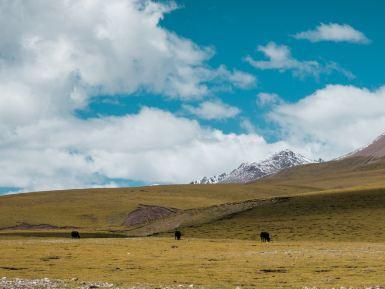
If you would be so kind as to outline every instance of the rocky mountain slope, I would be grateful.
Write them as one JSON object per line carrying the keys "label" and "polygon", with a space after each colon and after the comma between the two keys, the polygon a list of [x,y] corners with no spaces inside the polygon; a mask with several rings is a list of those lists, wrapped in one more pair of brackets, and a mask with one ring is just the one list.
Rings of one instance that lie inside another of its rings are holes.
{"label": "rocky mountain slope", "polygon": [[378,137],[370,144],[369,145],[358,150],[352,153],[347,155],[346,157],[363,157],[380,158],[385,157],[385,134],[383,134]]}
{"label": "rocky mountain slope", "polygon": [[312,163],[312,161],[299,154],[297,154],[289,150],[286,150],[278,152],[269,158],[261,162],[246,163],[242,163],[240,166],[229,173],[222,173],[222,174],[210,177],[205,177],[191,182],[191,184],[206,184],[229,183],[245,183],[257,180],[261,178],[278,172],[284,169],[296,166],[305,164]]}

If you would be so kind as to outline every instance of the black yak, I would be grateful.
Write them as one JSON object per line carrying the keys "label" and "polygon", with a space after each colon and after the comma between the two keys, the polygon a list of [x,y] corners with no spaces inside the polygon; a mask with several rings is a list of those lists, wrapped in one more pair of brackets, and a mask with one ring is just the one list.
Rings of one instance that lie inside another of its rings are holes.
{"label": "black yak", "polygon": [[72,231],[71,233],[71,237],[74,238],[79,239],[80,237],[80,235],[78,231]]}
{"label": "black yak", "polygon": [[182,233],[178,230],[176,230],[174,234],[175,238],[175,240],[180,240],[182,235]]}
{"label": "black yak", "polygon": [[270,242],[271,238],[270,240],[270,236],[268,232],[261,232],[260,235],[261,242]]}

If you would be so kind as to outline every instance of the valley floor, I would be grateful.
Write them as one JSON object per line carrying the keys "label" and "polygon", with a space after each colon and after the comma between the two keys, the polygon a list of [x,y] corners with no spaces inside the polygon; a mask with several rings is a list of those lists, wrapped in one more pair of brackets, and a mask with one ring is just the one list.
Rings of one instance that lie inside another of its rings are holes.
{"label": "valley floor", "polygon": [[[10,278],[37,279],[45,278],[62,280],[75,288],[87,288],[84,282],[107,282],[125,289],[135,285],[141,288],[192,288],[270,288],[292,288],[315,287],[324,288],[349,287],[360,288],[385,284],[385,243],[344,242],[273,242],[268,244],[249,240],[193,239],[174,240],[170,237],[158,237],[115,239],[85,239],[75,240],[60,238],[23,238],[2,236],[0,240],[0,280],[11,283]],[[39,287],[19,287],[28,289]]]}

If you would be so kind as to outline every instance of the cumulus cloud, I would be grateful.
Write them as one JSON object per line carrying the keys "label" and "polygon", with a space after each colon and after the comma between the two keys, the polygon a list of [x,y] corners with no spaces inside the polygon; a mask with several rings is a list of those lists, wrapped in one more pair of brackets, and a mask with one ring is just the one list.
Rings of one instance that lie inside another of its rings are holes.
{"label": "cumulus cloud", "polygon": [[[0,167],[4,168],[0,177],[0,187],[19,188],[23,191],[32,190],[119,185],[117,180],[132,180],[150,183],[184,183],[201,175],[210,175],[233,168],[243,161],[257,161],[281,149],[290,148],[309,157],[326,156],[314,154],[318,145],[334,153],[339,151],[348,152],[352,146],[360,145],[384,126],[384,89],[373,91],[352,87],[332,86],[319,91],[299,102],[291,104],[277,103],[268,117],[280,125],[285,134],[282,141],[269,143],[254,130],[251,122],[245,120],[240,124],[249,134],[232,134],[200,125],[197,121],[174,115],[167,111],[145,107],[139,113],[120,116],[109,116],[87,119],[78,118],[75,112],[86,108],[93,97],[137,93],[142,91],[182,99],[200,98],[211,93],[211,88],[219,89],[246,88],[255,85],[256,79],[250,74],[223,66],[210,67],[207,62],[213,55],[213,49],[202,47],[159,26],[159,21],[175,8],[174,4],[135,0],[87,1],[26,1],[0,1],[0,119]],[[288,48],[271,44],[260,48],[269,57],[269,61],[249,61],[262,69],[290,70],[299,75],[306,74],[319,75],[313,71],[325,69],[317,62],[301,62],[292,57]],[[198,107],[190,107],[192,113],[207,119],[222,119],[239,115],[239,109],[220,102],[203,100]],[[330,119],[317,114],[313,104],[326,112]],[[341,111],[332,106],[341,106]],[[342,111],[343,118],[338,115]]]}
{"label": "cumulus cloud", "polygon": [[326,24],[322,23],[313,30],[311,30],[300,32],[294,35],[294,38],[299,39],[304,39],[308,40],[312,42],[329,41],[338,42],[347,42],[364,44],[368,44],[370,41],[363,33],[355,29],[351,26],[347,24],[342,24],[332,23]]}
{"label": "cumulus cloud", "polygon": [[261,107],[263,107],[275,105],[280,104],[284,102],[282,98],[277,94],[273,93],[268,93],[262,92],[257,95],[257,105]]}
{"label": "cumulus cloud", "polygon": [[293,57],[289,48],[285,45],[279,45],[273,42],[269,42],[267,45],[263,46],[262,45],[258,46],[258,50],[266,56],[269,60],[256,60],[249,56],[247,56],[244,60],[254,67],[263,70],[277,70],[281,72],[288,71],[292,71],[293,75],[297,77],[303,78],[307,76],[311,76],[318,78],[322,74],[329,74],[333,72],[338,72],[343,74],[347,77],[350,78],[354,77],[352,73],[344,69],[337,64],[333,62],[322,64],[314,60],[310,60],[300,61]]}
{"label": "cumulus cloud", "polygon": [[259,160],[281,149],[291,147],[285,142],[268,143],[260,136],[253,134],[226,134],[218,130],[203,127],[196,121],[174,115],[162,110],[151,108],[143,108],[139,113],[120,117],[109,117],[85,120],[75,118],[67,119],[52,119],[20,127],[7,135],[1,134],[0,167],[6,168],[0,176],[0,184],[4,187],[19,187],[26,190],[115,185],[113,179],[122,179],[142,181],[149,183],[185,183],[198,176],[214,174],[234,167],[246,160]]}
{"label": "cumulus cloud", "polygon": [[[248,88],[255,84],[255,78],[250,74],[223,66],[211,67],[207,61],[215,54],[212,48],[198,46],[193,42],[161,27],[158,22],[168,13],[177,8],[175,4],[136,0],[86,1],[63,0],[53,1],[36,0],[32,1],[0,1],[0,167],[6,168],[0,177],[0,187],[16,187],[26,190],[115,185],[115,179],[136,180],[150,182],[183,182],[197,174],[214,173],[218,167],[212,160],[207,167],[197,163],[200,155],[211,159],[206,155],[228,145],[241,150],[244,143],[261,143],[264,147],[264,140],[258,136],[226,135],[219,131],[202,128],[196,121],[176,117],[167,112],[145,107],[139,114],[117,117],[103,117],[92,119],[79,119],[76,112],[86,108],[92,100],[100,95],[104,97],[145,92],[184,100],[198,98],[211,94],[211,88],[217,89]],[[226,165],[239,159],[230,157],[221,164]]]}
{"label": "cumulus cloud", "polygon": [[219,100],[214,100],[212,101],[206,101],[201,103],[197,106],[188,105],[184,105],[183,108],[188,112],[203,119],[210,120],[221,120],[234,117],[240,113],[240,109],[236,107],[226,104]]}
{"label": "cumulus cloud", "polygon": [[216,68],[210,67],[206,62],[215,54],[212,48],[202,47],[159,26],[159,21],[168,13],[177,7],[173,4],[163,4],[150,1],[129,0],[95,1],[48,1],[38,0],[33,2],[23,1],[2,1],[0,5],[0,36],[2,40],[0,44],[0,88],[5,92],[0,101],[8,104],[7,121],[11,121],[10,116],[24,122],[37,115],[65,113],[86,106],[90,96],[120,94],[130,94],[141,91],[184,99],[199,98],[210,93],[209,83],[217,82],[230,87],[248,88],[256,81],[252,75],[236,70],[231,71],[223,66]]}
{"label": "cumulus cloud", "polygon": [[[175,116],[168,112],[152,108],[143,108],[139,113],[115,117],[109,116],[86,119],[79,118],[75,112],[87,108],[91,100],[99,95],[107,96],[128,95],[143,91],[181,99],[201,98],[212,93],[211,89],[249,88],[255,84],[255,78],[250,74],[223,66],[211,67],[207,62],[214,54],[213,49],[199,46],[189,40],[159,26],[159,21],[175,8],[175,4],[136,0],[86,1],[38,1],[1,1],[0,6],[0,104],[0,167],[4,169],[0,177],[0,188],[18,188],[22,191],[48,189],[115,186],[122,180],[142,181],[146,183],[173,183],[186,182],[199,175],[210,174],[230,168],[251,157],[255,159],[271,153],[285,144],[277,143],[271,147],[261,136],[225,134],[218,130],[201,127],[197,121]],[[237,109],[223,104],[228,113],[238,114]],[[223,158],[225,151],[233,152]]]}
{"label": "cumulus cloud", "polygon": [[312,148],[313,154],[326,159],[336,157],[354,150],[369,143],[376,137],[385,131],[385,87],[374,90],[352,86],[334,85],[329,85],[324,88],[319,90],[295,103],[284,103],[273,108],[269,115],[269,119],[277,123],[281,128],[283,138],[292,143],[303,143]]}

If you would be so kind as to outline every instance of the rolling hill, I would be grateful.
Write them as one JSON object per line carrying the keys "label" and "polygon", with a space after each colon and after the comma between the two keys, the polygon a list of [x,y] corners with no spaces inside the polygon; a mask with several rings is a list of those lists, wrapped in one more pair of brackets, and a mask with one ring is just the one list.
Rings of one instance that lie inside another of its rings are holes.
{"label": "rolling hill", "polygon": [[382,148],[377,141],[363,149],[368,153],[357,152],[344,158],[324,163],[316,163],[293,167],[251,183],[243,184],[189,185],[159,186],[132,188],[94,189],[42,192],[4,196],[0,197],[0,233],[37,232],[67,232],[73,228],[83,232],[118,233],[127,236],[144,236],[171,231],[176,228],[182,228],[189,235],[195,237],[211,237],[248,239],[255,238],[255,233],[261,230],[269,230],[277,240],[316,239],[361,240],[385,240],[385,235],[372,233],[380,230],[385,223],[378,215],[382,217],[385,206],[385,159],[379,152]]}
{"label": "rolling hill", "polygon": [[269,231],[273,241],[313,241],[317,242],[322,241],[378,242],[385,242],[385,233],[383,229],[385,225],[385,189],[373,189],[369,190],[360,190],[320,193],[293,197],[284,202],[270,203],[241,212],[216,221],[197,226],[189,227],[184,229],[186,235],[193,238],[230,239],[238,239],[253,240],[258,239],[258,233],[262,231]]}

